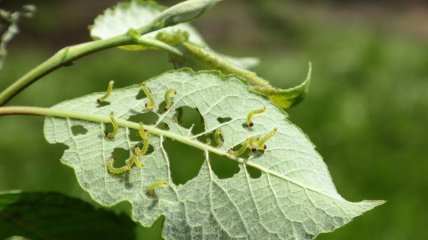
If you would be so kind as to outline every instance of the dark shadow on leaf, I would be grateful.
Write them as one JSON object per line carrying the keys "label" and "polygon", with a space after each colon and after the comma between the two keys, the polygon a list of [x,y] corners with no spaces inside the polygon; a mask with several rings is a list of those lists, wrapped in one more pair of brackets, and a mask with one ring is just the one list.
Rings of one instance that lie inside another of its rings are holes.
{"label": "dark shadow on leaf", "polygon": [[97,108],[105,107],[106,106],[110,105],[110,102],[106,101],[105,102],[99,103],[97,101],[96,105],[97,103]]}
{"label": "dark shadow on leaf", "polygon": [[231,121],[233,119],[229,117],[221,118],[223,117],[219,117],[218,119],[217,117],[217,121],[220,123],[226,123]]}

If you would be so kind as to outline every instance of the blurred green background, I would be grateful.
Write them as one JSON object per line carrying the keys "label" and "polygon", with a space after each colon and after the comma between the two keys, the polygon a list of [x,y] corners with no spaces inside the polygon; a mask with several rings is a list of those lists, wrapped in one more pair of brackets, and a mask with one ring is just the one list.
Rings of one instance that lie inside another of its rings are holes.
{"label": "blurred green background", "polygon": [[[319,239],[375,239],[384,240],[428,239],[425,227],[428,214],[428,176],[428,45],[428,6],[421,1],[340,1],[228,0],[220,4],[194,23],[214,49],[234,56],[255,56],[261,58],[261,65],[254,70],[280,88],[292,86],[304,79],[309,61],[313,63],[313,82],[308,97],[301,105],[289,111],[291,120],[305,132],[316,146],[328,165],[339,192],[346,198],[353,201],[365,199],[384,199],[388,202],[332,233],[320,235]],[[89,196],[78,187],[71,169],[59,163],[64,146],[50,145],[44,140],[42,133],[43,118],[15,116],[0,118],[0,191],[20,189],[31,191],[47,190],[60,192],[90,201]],[[112,49],[77,61],[74,66],[61,69],[33,85],[13,100],[9,105],[34,105],[48,107],[61,101],[97,91],[104,91],[109,80],[114,79],[117,87],[134,84],[172,68],[166,60],[166,54],[158,52],[128,52]],[[32,1],[39,8],[34,19],[24,21],[21,27],[22,32],[10,45],[5,67],[0,73],[0,90],[62,47],[89,40],[87,29],[96,15],[116,2],[112,0],[98,1],[71,0],[63,1]],[[159,239],[161,219],[153,229],[138,228],[140,239]],[[13,9],[31,1],[2,0],[0,8]],[[200,159],[195,155],[195,163],[176,175],[186,180],[186,169],[197,169]],[[176,156],[183,154],[183,150],[173,149]],[[159,1],[167,5],[178,1]],[[128,207],[124,205],[116,209],[123,211]]]}

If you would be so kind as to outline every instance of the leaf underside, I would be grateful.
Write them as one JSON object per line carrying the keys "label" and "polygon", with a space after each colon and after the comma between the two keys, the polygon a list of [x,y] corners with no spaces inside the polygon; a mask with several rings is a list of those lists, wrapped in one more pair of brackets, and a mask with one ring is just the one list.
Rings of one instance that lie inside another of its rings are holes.
{"label": "leaf underside", "polygon": [[[107,140],[104,136],[105,124],[70,119],[46,118],[44,129],[45,137],[51,143],[62,143],[68,146],[61,160],[65,165],[72,167],[82,188],[89,192],[93,199],[102,205],[111,206],[126,200],[132,204],[132,217],[145,226],[150,226],[163,214],[166,218],[162,235],[168,239],[313,239],[321,233],[331,231],[349,222],[353,218],[379,205],[383,201],[364,201],[357,203],[348,202],[338,194],[325,164],[303,132],[288,121],[286,113],[271,104],[269,100],[248,91],[247,86],[234,76],[226,76],[214,71],[195,72],[185,69],[166,73],[145,82],[156,100],[155,113],[160,117],[156,125],[167,124],[170,132],[190,140],[198,141],[190,130],[180,126],[174,116],[178,108],[186,106],[198,109],[203,118],[205,129],[200,135],[220,129],[224,139],[224,145],[218,149],[224,152],[240,144],[250,137],[262,136],[277,127],[278,131],[267,143],[267,150],[262,154],[251,156],[247,164],[261,170],[261,177],[252,179],[246,170],[246,164],[240,164],[240,172],[230,178],[220,180],[212,171],[210,161],[213,153],[205,149],[205,160],[198,175],[183,185],[175,185],[171,179],[168,154],[163,147],[164,136],[153,136],[150,141],[155,151],[140,158],[145,167],[141,169],[135,168],[123,175],[111,175],[106,169],[106,162],[117,147],[130,151],[136,143],[129,138],[130,129],[121,127],[114,140]],[[126,120],[135,115],[146,111],[147,98],[136,99],[141,87],[136,85],[121,89],[116,89],[108,99],[109,105],[100,108],[95,101],[105,93],[96,93],[58,104],[52,108],[104,116],[114,112],[117,119]],[[171,88],[178,90],[171,109],[161,114],[157,112],[159,104],[164,101],[164,93]],[[266,113],[252,117],[255,124],[251,129],[243,127],[247,112],[266,106]],[[154,197],[146,194],[147,187],[158,180],[165,180],[170,183],[169,187],[157,189]],[[80,126],[86,129],[85,134],[73,135],[72,126]],[[218,118],[230,118],[230,121],[221,123]]]}

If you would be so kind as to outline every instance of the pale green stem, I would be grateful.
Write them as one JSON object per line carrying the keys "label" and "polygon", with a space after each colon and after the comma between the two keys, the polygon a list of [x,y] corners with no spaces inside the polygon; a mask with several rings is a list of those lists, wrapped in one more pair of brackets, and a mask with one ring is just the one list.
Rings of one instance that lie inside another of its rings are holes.
{"label": "pale green stem", "polygon": [[[184,136],[180,135],[151,126],[145,125],[145,129],[153,135],[162,136],[169,138],[195,148],[208,152],[227,157],[242,164],[248,165],[260,170],[260,171],[280,178],[297,185],[303,188],[335,199],[344,200],[335,196],[331,196],[314,188],[308,187],[299,182],[296,181],[273,170],[264,167],[254,162],[248,162],[248,160],[236,157],[222,150]],[[56,109],[36,107],[13,106],[9,107],[0,107],[0,116],[5,115],[37,115],[51,117],[67,118],[100,123],[110,123],[110,117],[76,112],[58,110]],[[120,127],[125,127],[138,130],[141,128],[140,124],[124,120],[116,119],[117,123]]]}
{"label": "pale green stem", "polygon": [[[54,109],[48,108],[34,107],[14,106],[12,107],[0,107],[0,115],[37,115],[49,117],[55,117],[75,119],[87,121],[91,122],[106,123],[112,122],[109,116],[103,116],[92,114],[81,113],[77,112],[65,111]],[[182,143],[187,145],[204,151],[208,151],[219,155],[228,157],[239,162],[244,163],[244,160],[233,156],[224,151],[205,144],[196,140],[191,139],[187,137],[179,135],[169,131],[163,130],[153,126],[144,125],[145,130],[149,132],[154,135],[166,137]],[[123,127],[139,130],[141,126],[139,123],[119,119],[115,119],[118,126]]]}
{"label": "pale green stem", "polygon": [[53,71],[61,67],[71,63],[76,60],[87,55],[100,51],[116,47],[127,45],[136,44],[148,46],[164,50],[176,55],[181,56],[183,55],[181,51],[169,45],[157,40],[143,37],[137,39],[130,36],[125,35],[123,36],[115,37],[104,40],[100,40],[81,44],[65,48],[59,51],[50,58],[26,74],[0,93],[0,106],[5,104],[21,91],[39,79]]}

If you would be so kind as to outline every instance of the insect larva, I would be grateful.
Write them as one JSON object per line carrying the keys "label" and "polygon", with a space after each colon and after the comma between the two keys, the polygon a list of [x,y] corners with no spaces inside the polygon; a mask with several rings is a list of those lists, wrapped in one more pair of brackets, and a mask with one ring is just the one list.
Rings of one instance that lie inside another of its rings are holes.
{"label": "insect larva", "polygon": [[141,162],[139,157],[138,155],[134,155],[130,157],[126,162],[127,167],[128,167],[130,171],[135,163],[136,168],[143,168],[144,166]]}
{"label": "insect larva", "polygon": [[167,181],[157,181],[153,183],[152,183],[149,187],[148,186],[146,191],[149,196],[155,196],[156,194],[155,189],[161,187],[167,187],[169,185]]}
{"label": "insect larva", "polygon": [[224,146],[223,145],[224,143],[222,139],[222,133],[220,129],[217,129],[214,134],[214,139],[216,142],[218,147]]}
{"label": "insect larva", "polygon": [[231,148],[228,152],[234,156],[237,157],[245,153],[245,152],[249,147],[252,151],[254,147],[254,143],[258,141],[257,140],[255,137],[251,137],[251,138],[246,139],[242,144],[241,148],[236,151],[233,151]]}
{"label": "insect larva", "polygon": [[141,86],[141,88],[146,95],[149,100],[149,102],[145,104],[146,109],[151,110],[153,109],[155,105],[155,101],[153,96],[145,83],[143,82]]}
{"label": "insect larva", "polygon": [[144,155],[147,153],[149,146],[149,141],[151,134],[147,132],[146,131],[145,137],[143,139],[144,143],[143,141],[143,146],[141,150],[141,153],[139,154]]}
{"label": "insect larva", "polygon": [[277,133],[277,128],[275,128],[263,137],[258,140],[257,145],[257,149],[262,151],[266,149],[266,147],[265,143]]}
{"label": "insect larva", "polygon": [[115,81],[111,80],[108,85],[107,91],[106,91],[105,95],[100,98],[97,99],[97,103],[100,104],[106,101],[106,99],[110,96],[113,89],[114,82]]}
{"label": "insect larva", "polygon": [[254,110],[248,113],[247,117],[246,118],[246,126],[251,127],[255,124],[252,121],[252,117],[255,115],[261,114],[265,112],[266,111],[266,107],[262,107],[264,108]]}
{"label": "insect larva", "polygon": [[144,124],[142,123],[140,123],[139,134],[143,141],[143,146],[140,151],[139,153],[140,157],[141,155],[145,155],[147,153],[149,146],[149,142],[151,134],[144,129]]}
{"label": "insect larva", "polygon": [[139,124],[139,128],[138,131],[139,129],[139,134],[141,138],[144,138],[145,134],[146,136],[146,131],[144,127],[144,125],[141,121]]}
{"label": "insect larva", "polygon": [[115,156],[111,156],[109,160],[107,162],[107,168],[108,172],[112,173],[113,174],[118,174],[116,175],[123,174],[125,172],[130,170],[130,167],[127,165],[123,166],[119,168],[114,167]]}
{"label": "insect larva", "polygon": [[256,152],[258,150],[257,147],[258,139],[256,137],[252,137],[247,139],[248,147],[252,152]]}
{"label": "insect larva", "polygon": [[165,111],[169,110],[171,106],[171,97],[175,96],[176,94],[176,90],[174,89],[168,89],[165,94],[165,101],[166,105],[165,106]]}
{"label": "insect larva", "polygon": [[236,151],[234,151],[231,149],[227,152],[229,153],[236,157],[237,157],[243,154],[247,150],[247,146],[248,147],[246,142],[244,143],[243,143],[240,149]]}
{"label": "insect larva", "polygon": [[113,129],[112,133],[106,132],[106,137],[109,139],[114,139],[114,138],[118,132],[119,128],[117,123],[114,117],[114,113],[112,111],[110,114],[110,118]]}

